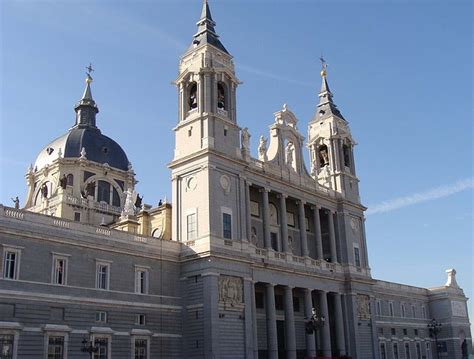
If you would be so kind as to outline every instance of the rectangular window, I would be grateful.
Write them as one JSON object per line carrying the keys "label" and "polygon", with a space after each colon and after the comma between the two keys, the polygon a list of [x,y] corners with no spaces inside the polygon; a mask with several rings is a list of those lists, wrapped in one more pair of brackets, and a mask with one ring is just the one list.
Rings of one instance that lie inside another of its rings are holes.
{"label": "rectangular window", "polygon": [[136,320],[135,324],[138,325],[142,326],[146,325],[146,318],[145,314],[137,314],[136,316]]}
{"label": "rectangular window", "polygon": [[407,336],[405,335],[407,335],[407,330],[405,327],[403,330],[403,335]]}
{"label": "rectangular window", "polygon": [[393,358],[395,359],[399,359],[398,348],[398,343],[394,343],[393,346]]}
{"label": "rectangular window", "polygon": [[135,273],[135,293],[142,294],[147,294],[148,292],[148,269],[144,268],[136,268]]}
{"label": "rectangular window", "polygon": [[385,359],[387,358],[386,353],[386,348],[385,343],[380,343],[380,357],[381,359]]}
{"label": "rectangular window", "polygon": [[294,213],[290,212],[287,212],[287,222],[288,226],[293,227],[295,227],[295,217]]}
{"label": "rectangular window", "polygon": [[197,238],[197,228],[196,217],[196,213],[192,213],[192,214],[187,215],[187,240],[193,240]]}
{"label": "rectangular window", "polygon": [[426,310],[425,306],[422,306],[422,318],[425,319],[426,319]]}
{"label": "rectangular window", "polygon": [[260,217],[259,203],[255,201],[250,201],[250,208],[251,216],[254,217]]}
{"label": "rectangular window", "polygon": [[4,334],[0,334],[0,358],[10,359],[13,358],[14,344],[14,335]]}
{"label": "rectangular window", "polygon": [[98,349],[96,350],[98,351],[93,354],[93,359],[108,359],[108,339],[106,338],[95,338],[94,341],[94,346]]}
{"label": "rectangular window", "polygon": [[281,295],[277,294],[276,296],[275,294],[275,309],[278,310],[284,310],[284,300],[283,295]]}
{"label": "rectangular window", "polygon": [[416,351],[417,359],[422,359],[421,348],[421,347],[420,343],[416,343]]}
{"label": "rectangular window", "polygon": [[277,233],[273,232],[271,232],[271,241],[272,249],[276,251],[278,251],[278,237]]}
{"label": "rectangular window", "polygon": [[417,336],[418,336],[418,329],[414,329],[414,335]]}
{"label": "rectangular window", "polygon": [[391,328],[391,333],[392,335],[396,335],[396,329],[395,328]]}
{"label": "rectangular window", "polygon": [[96,312],[95,321],[101,323],[106,323],[107,321],[107,312],[103,311],[98,311]]}
{"label": "rectangular window", "polygon": [[293,308],[294,312],[299,312],[300,310],[300,304],[299,297],[293,297]]}
{"label": "rectangular window", "polygon": [[405,359],[411,359],[411,356],[409,343],[405,343]]}
{"label": "rectangular window", "polygon": [[74,212],[74,221],[80,222],[81,218],[81,213],[79,212]]}
{"label": "rectangular window", "polygon": [[406,315],[405,309],[405,305],[403,304],[401,304],[401,317],[405,317]]}
{"label": "rectangular window", "polygon": [[53,268],[52,283],[55,284],[62,285],[66,285],[67,279],[67,258],[54,255],[53,256]]}
{"label": "rectangular window", "polygon": [[19,277],[19,270],[20,254],[20,250],[12,249],[8,248],[4,250],[3,271],[3,278],[8,279],[17,280]]}
{"label": "rectangular window", "polygon": [[134,342],[135,349],[134,352],[135,352],[134,357],[136,359],[148,359],[148,352],[147,347],[148,349],[147,339],[137,338]]}
{"label": "rectangular window", "polygon": [[63,359],[64,357],[64,337],[62,336],[50,336],[48,340],[48,359]]}
{"label": "rectangular window", "polygon": [[102,289],[106,290],[109,289],[109,272],[110,264],[106,263],[97,263],[96,272],[96,288],[98,289]]}
{"label": "rectangular window", "polygon": [[255,298],[256,308],[261,309],[265,308],[264,307],[264,296],[262,292],[255,292]]}
{"label": "rectangular window", "polygon": [[415,318],[416,318],[416,309],[414,305],[412,305],[412,317]]}
{"label": "rectangular window", "polygon": [[381,303],[382,302],[378,301],[376,303],[376,313],[379,317],[381,314]]}
{"label": "rectangular window", "polygon": [[394,313],[393,302],[389,302],[389,314],[392,318],[394,315]]}
{"label": "rectangular window", "polygon": [[378,332],[381,336],[382,334],[383,336],[384,332],[383,328],[378,328]]}
{"label": "rectangular window", "polygon": [[360,259],[360,255],[359,248],[358,247],[354,247],[354,258],[356,267],[360,267],[361,265]]}
{"label": "rectangular window", "polygon": [[226,239],[232,239],[232,219],[231,214],[225,213],[222,214],[223,232],[223,237]]}

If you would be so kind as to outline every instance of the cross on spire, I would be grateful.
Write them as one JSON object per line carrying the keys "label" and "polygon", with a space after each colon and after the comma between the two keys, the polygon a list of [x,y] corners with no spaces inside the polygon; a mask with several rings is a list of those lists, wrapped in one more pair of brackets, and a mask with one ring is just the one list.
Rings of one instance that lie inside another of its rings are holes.
{"label": "cross on spire", "polygon": [[322,54],[320,58],[322,68],[321,73],[321,75],[322,77],[326,77],[327,71],[327,66],[328,66],[326,61],[323,56]]}
{"label": "cross on spire", "polygon": [[88,77],[89,76],[91,76],[91,73],[95,70],[92,68],[92,64],[90,62],[89,66],[86,67]]}

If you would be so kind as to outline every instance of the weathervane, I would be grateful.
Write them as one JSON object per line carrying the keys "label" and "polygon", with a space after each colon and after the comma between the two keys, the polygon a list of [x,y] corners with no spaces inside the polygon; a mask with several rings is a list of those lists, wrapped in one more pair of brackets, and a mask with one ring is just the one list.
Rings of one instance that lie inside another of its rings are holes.
{"label": "weathervane", "polygon": [[322,77],[326,77],[327,71],[327,65],[328,67],[327,63],[324,58],[322,54],[320,58],[320,59],[322,67],[321,74]]}

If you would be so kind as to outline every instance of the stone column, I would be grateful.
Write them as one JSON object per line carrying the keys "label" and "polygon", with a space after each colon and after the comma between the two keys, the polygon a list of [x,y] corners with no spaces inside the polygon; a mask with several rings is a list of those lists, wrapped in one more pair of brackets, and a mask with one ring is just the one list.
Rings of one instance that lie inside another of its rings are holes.
{"label": "stone column", "polygon": [[282,245],[282,249],[285,253],[290,251],[288,241],[288,232],[287,217],[286,200],[287,196],[285,194],[281,194],[279,195],[280,201],[280,223],[281,229]]}
{"label": "stone column", "polygon": [[203,274],[203,286],[204,304],[203,308],[204,328],[204,356],[207,358],[216,358],[220,357],[219,344],[219,326],[215,324],[219,322],[218,297],[219,290],[218,285],[218,275],[213,273]]}
{"label": "stone column", "polygon": [[296,359],[296,345],[295,322],[294,318],[293,295],[293,288],[289,286],[284,286],[285,323],[285,329],[286,349],[287,359]]}
{"label": "stone column", "polygon": [[[304,307],[305,323],[311,319],[313,306],[311,290],[305,288],[303,289],[304,297]],[[315,333],[311,334],[306,334],[306,350],[308,358],[312,358],[316,357],[316,352]]]}
{"label": "stone column", "polygon": [[320,207],[318,206],[313,206],[312,209],[313,210],[314,230],[316,249],[316,259],[323,259],[323,250],[322,241],[321,228],[319,212]]}
{"label": "stone column", "polygon": [[245,201],[246,205],[245,216],[246,227],[247,239],[250,243],[252,238],[251,223],[251,209],[250,192],[251,182],[250,182],[246,180],[245,187]]}
{"label": "stone column", "polygon": [[304,208],[305,202],[301,200],[299,202],[298,200],[299,218],[300,235],[301,245],[301,256],[306,257],[308,256],[307,233],[306,232],[305,211]]}
{"label": "stone column", "polygon": [[269,359],[278,359],[278,348],[277,335],[276,314],[275,303],[274,284],[267,283],[265,288],[266,288],[265,296],[266,302],[266,316],[267,338],[267,350]]}
{"label": "stone column", "polygon": [[327,298],[327,292],[323,291],[319,291],[319,298],[321,315],[325,317],[325,322],[324,326],[320,330],[321,344],[320,344],[323,358],[324,357],[332,357],[331,346],[330,328],[328,307]]}
{"label": "stone column", "polygon": [[335,231],[333,214],[334,213],[330,210],[327,211],[328,217],[329,234],[330,240],[330,248],[331,262],[336,264],[337,260],[336,239],[335,235]]}
{"label": "stone column", "polygon": [[270,249],[272,248],[271,239],[270,228],[269,207],[269,203],[268,194],[270,190],[266,188],[262,188],[264,189],[261,189],[262,196],[263,210],[263,215],[264,237],[264,244],[266,249]]}
{"label": "stone column", "polygon": [[341,294],[335,292],[334,297],[336,333],[337,348],[340,356],[346,355],[344,329],[344,322],[342,310]]}
{"label": "stone column", "polygon": [[256,301],[255,292],[255,287],[256,283],[254,280],[252,283],[252,323],[253,329],[252,327],[253,341],[253,357],[254,359],[258,359],[258,340],[257,319]]}
{"label": "stone column", "polygon": [[254,358],[255,343],[254,342],[256,336],[254,332],[256,332],[256,314],[255,295],[254,284],[251,278],[244,278],[244,301],[245,307],[244,311],[245,325],[245,350],[247,358]]}

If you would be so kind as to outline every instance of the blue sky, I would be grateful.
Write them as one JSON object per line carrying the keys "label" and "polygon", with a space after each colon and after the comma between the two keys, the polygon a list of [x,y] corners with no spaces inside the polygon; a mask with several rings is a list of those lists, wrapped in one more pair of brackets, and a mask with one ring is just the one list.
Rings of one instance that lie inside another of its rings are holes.
{"label": "blue sky", "polygon": [[[250,130],[252,150],[255,155],[259,135],[266,134],[274,113],[286,103],[299,119],[299,128],[304,135],[315,107],[320,83],[318,58],[323,53],[329,65],[328,78],[336,103],[347,120],[358,143],[355,155],[363,204],[369,207],[366,228],[372,274],[375,278],[428,287],[443,285],[446,279],[444,269],[456,267],[458,280],[469,297],[473,297],[473,142],[472,77],[473,58],[472,5],[470,1],[318,1],[211,0],[210,5],[222,42],[234,56],[238,77],[243,83],[238,89],[238,122]],[[24,175],[28,166],[47,143],[65,132],[74,122],[74,107],[84,88],[85,66],[92,62],[94,69],[93,95],[100,109],[98,124],[104,133],[121,144],[134,166],[139,182],[137,188],[146,203],[156,204],[161,197],[170,197],[170,173],[165,165],[172,159],[174,141],[173,128],[177,120],[177,91],[171,83],[177,76],[178,60],[191,41],[200,12],[201,1],[5,1],[1,1],[1,106],[0,203],[11,205],[11,197],[19,195],[23,203],[26,192]]]}

